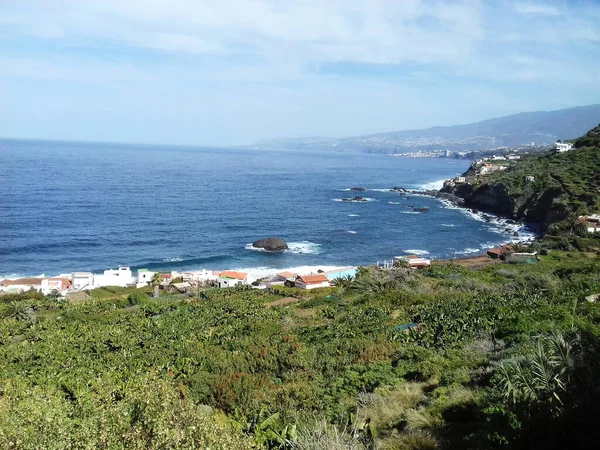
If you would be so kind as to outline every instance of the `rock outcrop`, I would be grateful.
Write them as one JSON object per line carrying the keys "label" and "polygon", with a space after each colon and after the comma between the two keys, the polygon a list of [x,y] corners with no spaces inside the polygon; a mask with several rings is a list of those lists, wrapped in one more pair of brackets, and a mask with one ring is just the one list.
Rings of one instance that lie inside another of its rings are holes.
{"label": "rock outcrop", "polygon": [[252,245],[253,247],[263,249],[270,252],[281,252],[289,248],[286,242],[280,238],[274,237],[268,237],[270,238],[265,238],[255,241]]}

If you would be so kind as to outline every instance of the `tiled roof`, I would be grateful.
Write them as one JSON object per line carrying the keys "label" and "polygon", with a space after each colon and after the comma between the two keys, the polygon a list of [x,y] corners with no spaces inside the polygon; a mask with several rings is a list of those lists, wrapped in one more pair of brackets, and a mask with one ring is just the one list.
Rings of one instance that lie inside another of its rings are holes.
{"label": "tiled roof", "polygon": [[232,271],[222,271],[220,276],[223,277],[236,279],[241,280],[247,279],[246,278],[248,274],[247,273]]}
{"label": "tiled roof", "polygon": [[317,275],[305,275],[300,277],[301,280],[306,284],[316,284],[329,281],[325,274],[319,274]]}
{"label": "tiled roof", "polygon": [[42,278],[20,278],[22,279],[18,279],[12,280],[6,279],[1,281],[0,284],[8,286],[13,285],[41,285],[42,281]]}
{"label": "tiled roof", "polygon": [[296,278],[298,274],[287,271],[285,271],[277,274],[280,276],[286,278]]}

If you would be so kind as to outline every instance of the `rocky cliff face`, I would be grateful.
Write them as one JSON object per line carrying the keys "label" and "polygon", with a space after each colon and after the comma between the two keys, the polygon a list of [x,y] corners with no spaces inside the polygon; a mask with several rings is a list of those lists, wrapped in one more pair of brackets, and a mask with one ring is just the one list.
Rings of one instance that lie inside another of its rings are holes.
{"label": "rocky cliff face", "polygon": [[532,187],[525,187],[521,192],[514,192],[505,184],[501,182],[490,182],[477,185],[467,183],[442,189],[443,193],[452,194],[464,200],[464,206],[475,209],[508,217],[515,220],[538,223],[545,229],[551,224],[564,219],[568,216],[570,209],[566,203],[567,195],[560,187],[554,187],[537,190]]}

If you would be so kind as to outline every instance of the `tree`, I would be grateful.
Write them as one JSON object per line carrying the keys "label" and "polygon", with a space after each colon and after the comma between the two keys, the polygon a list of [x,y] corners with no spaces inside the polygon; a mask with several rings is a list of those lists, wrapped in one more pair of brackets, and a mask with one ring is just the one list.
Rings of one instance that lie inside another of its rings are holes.
{"label": "tree", "polygon": [[159,287],[161,279],[160,278],[160,273],[156,272],[153,276],[151,280],[151,283],[153,287],[153,297],[156,298],[159,296]]}

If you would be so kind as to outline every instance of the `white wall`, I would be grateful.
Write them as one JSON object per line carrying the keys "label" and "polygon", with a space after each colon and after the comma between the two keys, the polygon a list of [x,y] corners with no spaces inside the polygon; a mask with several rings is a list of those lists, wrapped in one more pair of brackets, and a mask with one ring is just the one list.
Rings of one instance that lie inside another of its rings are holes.
{"label": "white wall", "polygon": [[317,284],[305,284],[299,281],[296,281],[295,286],[299,288],[308,290],[313,289],[328,287],[330,287],[330,286],[329,282],[324,282]]}
{"label": "white wall", "polygon": [[73,273],[71,278],[72,284],[72,288],[76,290],[87,289],[93,289],[93,274],[89,273],[85,273],[76,276]]}
{"label": "white wall", "polygon": [[95,274],[93,277],[93,286],[94,288],[106,286],[114,286],[125,287],[134,283],[134,279],[131,271],[129,267],[120,267],[117,269],[111,269],[105,270],[103,275]]}
{"label": "white wall", "polygon": [[220,288],[226,288],[233,287],[237,285],[244,284],[243,280],[234,279],[226,278],[220,278],[219,277],[218,282]]}

